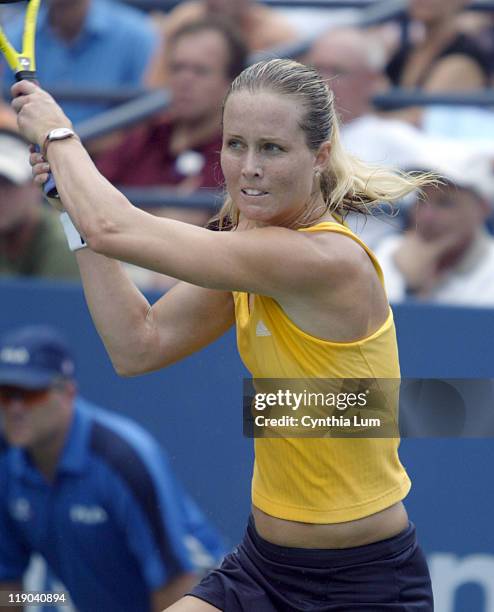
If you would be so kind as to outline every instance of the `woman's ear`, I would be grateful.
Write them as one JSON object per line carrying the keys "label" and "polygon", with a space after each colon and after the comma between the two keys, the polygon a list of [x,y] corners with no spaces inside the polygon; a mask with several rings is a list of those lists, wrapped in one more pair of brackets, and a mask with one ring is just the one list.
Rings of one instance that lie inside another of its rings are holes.
{"label": "woman's ear", "polygon": [[314,165],[316,170],[320,172],[324,170],[328,167],[330,161],[331,149],[331,143],[328,141],[324,141],[320,146],[316,156]]}

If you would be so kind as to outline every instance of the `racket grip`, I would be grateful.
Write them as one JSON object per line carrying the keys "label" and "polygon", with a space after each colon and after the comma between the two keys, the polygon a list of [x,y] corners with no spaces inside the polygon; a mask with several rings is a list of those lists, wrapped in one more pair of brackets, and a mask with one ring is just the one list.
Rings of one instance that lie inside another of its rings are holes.
{"label": "racket grip", "polygon": [[15,78],[17,82],[24,80],[26,80],[34,82],[37,84],[39,84],[36,71],[30,70],[20,70],[15,73]]}
{"label": "racket grip", "polygon": [[[53,206],[62,212],[64,210],[58,193],[53,175],[50,172],[48,180],[43,184],[43,191],[45,196],[52,206]],[[20,70],[22,71],[17,71],[15,75],[16,81],[27,80],[38,83],[36,71],[30,70]],[[36,145],[35,149],[38,153],[40,151],[40,147]]]}
{"label": "racket grip", "polygon": [[60,203],[60,198],[58,193],[53,175],[50,172],[48,180],[44,183],[43,187],[43,191],[46,197],[50,199],[56,199]]}

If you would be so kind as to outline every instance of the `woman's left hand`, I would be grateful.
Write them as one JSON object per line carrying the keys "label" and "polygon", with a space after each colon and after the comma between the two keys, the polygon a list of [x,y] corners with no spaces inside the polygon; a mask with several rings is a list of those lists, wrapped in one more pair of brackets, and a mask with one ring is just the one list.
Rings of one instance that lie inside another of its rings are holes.
{"label": "woman's left hand", "polygon": [[30,81],[22,81],[13,85],[11,89],[13,99],[11,105],[18,115],[17,120],[20,132],[26,139],[35,144],[42,146],[47,135],[52,129],[63,127],[72,128],[71,122],[64,113],[52,97],[45,91]]}
{"label": "woman's left hand", "polygon": [[49,177],[50,170],[50,166],[40,152],[36,150],[32,144],[30,151],[30,159],[29,159],[32,170],[33,179],[34,183],[42,187]]}

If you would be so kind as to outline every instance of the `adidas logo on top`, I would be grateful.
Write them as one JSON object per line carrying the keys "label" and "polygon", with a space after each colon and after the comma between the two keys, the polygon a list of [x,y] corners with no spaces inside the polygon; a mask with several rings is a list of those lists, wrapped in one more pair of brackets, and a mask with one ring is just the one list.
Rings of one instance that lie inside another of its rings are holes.
{"label": "adidas logo on top", "polygon": [[259,320],[256,327],[256,336],[271,336],[271,333],[262,320]]}

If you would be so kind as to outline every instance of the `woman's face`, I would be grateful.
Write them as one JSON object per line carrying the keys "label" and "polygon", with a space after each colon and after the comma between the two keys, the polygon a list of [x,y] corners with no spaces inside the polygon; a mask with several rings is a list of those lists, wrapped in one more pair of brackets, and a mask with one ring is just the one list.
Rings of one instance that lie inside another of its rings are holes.
{"label": "woman's face", "polygon": [[243,91],[230,95],[225,106],[223,122],[223,140],[221,163],[228,191],[243,218],[253,221],[257,225],[270,225],[291,226],[301,215],[313,192],[315,169],[326,163],[329,155],[329,145],[322,145],[319,152],[313,152],[307,146],[304,133],[298,124],[303,110],[299,102],[293,97],[285,97],[266,91],[251,93]]}

